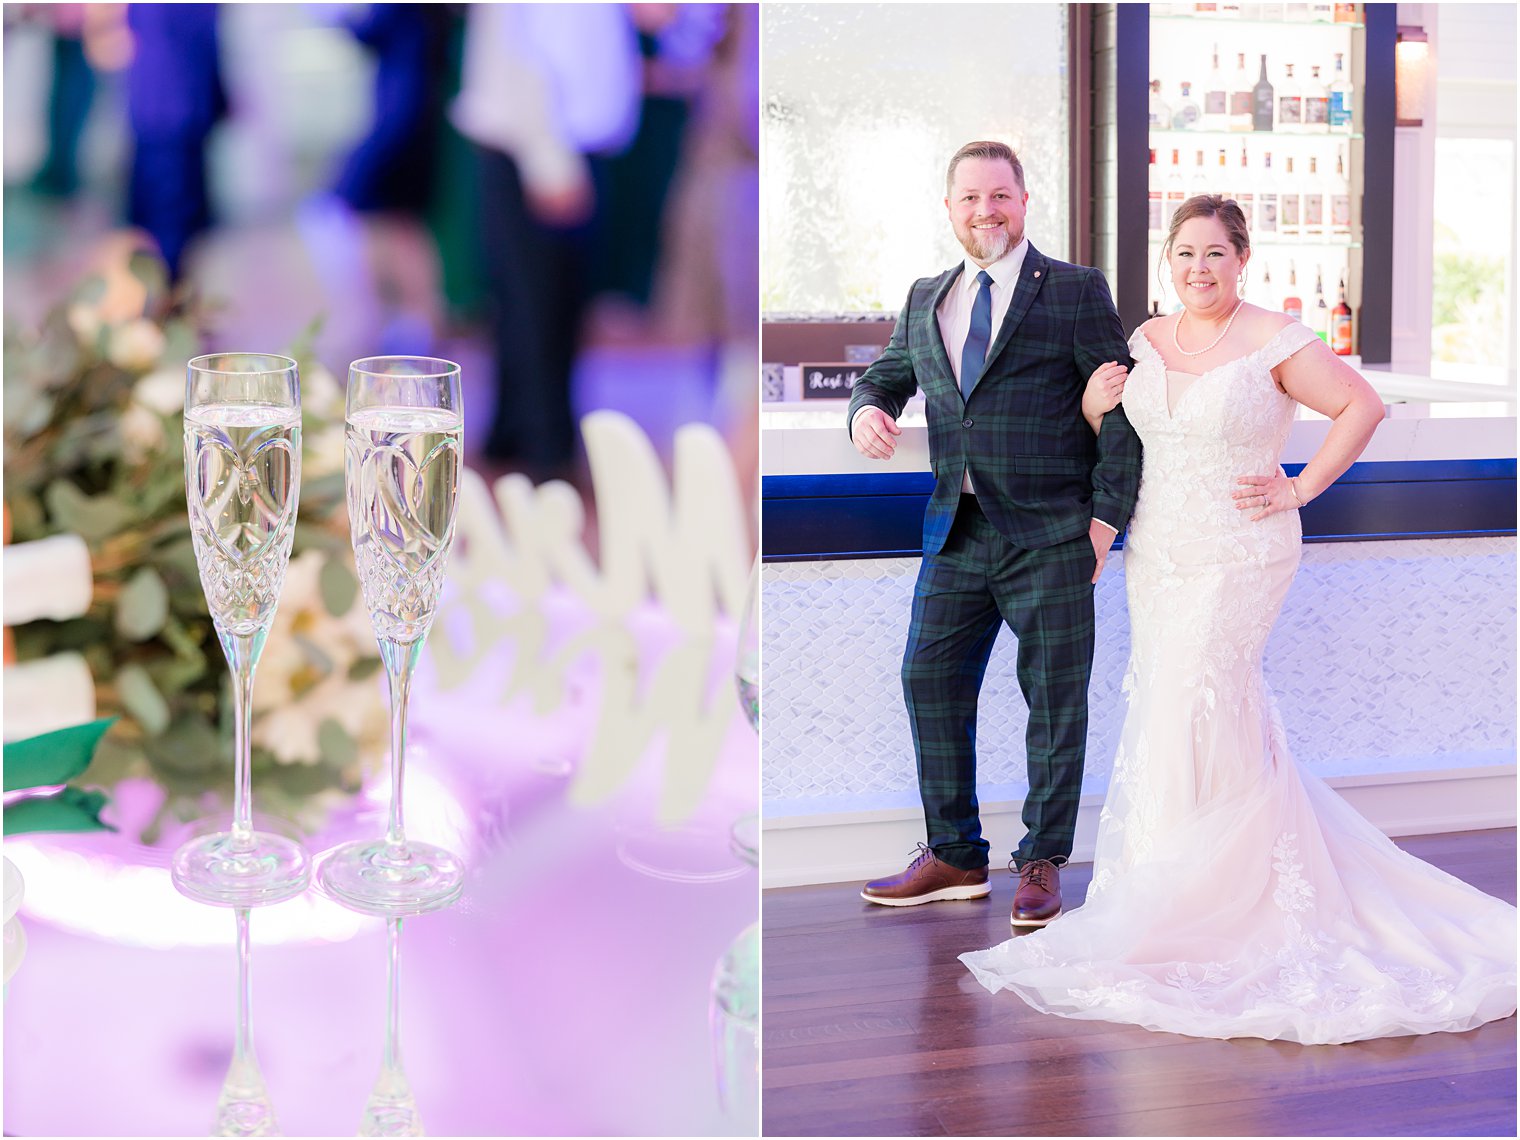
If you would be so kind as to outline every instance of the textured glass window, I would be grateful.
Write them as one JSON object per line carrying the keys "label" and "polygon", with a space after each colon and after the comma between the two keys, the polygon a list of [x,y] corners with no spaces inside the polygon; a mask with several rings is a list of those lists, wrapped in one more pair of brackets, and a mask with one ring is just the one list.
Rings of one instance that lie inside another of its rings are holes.
{"label": "textured glass window", "polygon": [[766,3],[763,7],[763,308],[768,315],[897,312],[913,280],[949,267],[964,257],[944,213],[945,172],[950,156],[967,141],[989,138],[1010,144],[1022,158],[1029,197],[1026,233],[1043,253],[1065,259],[1068,245],[1068,186],[1067,7],[1062,4],[823,5]]}

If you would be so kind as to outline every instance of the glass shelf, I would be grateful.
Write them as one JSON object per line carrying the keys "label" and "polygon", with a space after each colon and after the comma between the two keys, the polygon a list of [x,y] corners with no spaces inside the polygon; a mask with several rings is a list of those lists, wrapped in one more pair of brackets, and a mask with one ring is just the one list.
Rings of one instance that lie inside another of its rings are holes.
{"label": "glass shelf", "polygon": [[1149,137],[1170,139],[1187,138],[1236,139],[1244,141],[1250,139],[1293,142],[1304,141],[1337,141],[1362,140],[1365,136],[1360,132],[1308,132],[1208,130],[1198,129],[1150,128]]}
{"label": "glass shelf", "polygon": [[1204,16],[1196,14],[1165,15],[1153,13],[1150,18],[1154,22],[1160,22],[1210,27],[1239,27],[1256,29],[1275,28],[1306,29],[1335,29],[1358,30],[1366,28],[1363,22],[1347,22],[1249,19],[1232,17]]}

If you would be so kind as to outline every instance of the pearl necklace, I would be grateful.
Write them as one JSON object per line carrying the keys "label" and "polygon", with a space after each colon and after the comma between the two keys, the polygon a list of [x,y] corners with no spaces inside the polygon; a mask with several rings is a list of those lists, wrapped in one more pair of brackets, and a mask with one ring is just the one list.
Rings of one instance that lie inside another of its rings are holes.
{"label": "pearl necklace", "polygon": [[1194,357],[1205,354],[1217,346],[1227,334],[1240,308],[1244,302],[1242,297],[1237,302],[1220,334],[1209,344],[1202,349],[1195,351],[1182,350],[1178,338],[1178,330],[1185,311],[1179,313],[1178,318],[1173,327],[1173,343],[1178,352],[1187,357]]}

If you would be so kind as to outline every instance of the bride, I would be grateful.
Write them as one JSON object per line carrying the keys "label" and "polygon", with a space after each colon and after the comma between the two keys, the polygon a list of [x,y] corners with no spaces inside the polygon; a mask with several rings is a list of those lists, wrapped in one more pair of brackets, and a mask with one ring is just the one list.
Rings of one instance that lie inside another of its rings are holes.
{"label": "bride", "polygon": [[[1264,646],[1300,560],[1299,509],[1325,490],[1362,452],[1384,412],[1378,395],[1301,323],[1243,302],[1239,294],[1251,248],[1239,206],[1217,196],[1197,196],[1177,209],[1163,250],[1183,310],[1147,321],[1132,337],[1133,375],[1114,362],[1093,373],[1083,407],[1094,428],[1118,401],[1144,444],[1142,481],[1124,552],[1133,650],[1123,686],[1130,702],[1098,833],[1093,879],[1084,905],[1044,929],[960,958],[988,990],[1010,989],[1040,1011],[1205,1037],[1255,1037],[1315,1044],[1468,1029],[1515,1012],[1516,909],[1405,853],[1292,758],[1261,668]],[[1287,479],[1277,463],[1299,402],[1334,420],[1324,443],[1298,477]]]}

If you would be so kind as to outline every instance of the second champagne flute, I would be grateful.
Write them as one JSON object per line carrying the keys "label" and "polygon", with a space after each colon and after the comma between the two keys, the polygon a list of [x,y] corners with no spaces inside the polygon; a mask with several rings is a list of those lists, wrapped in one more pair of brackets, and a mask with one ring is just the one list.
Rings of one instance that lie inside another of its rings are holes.
{"label": "second champagne flute", "polygon": [[350,842],[321,856],[316,874],[323,889],[346,905],[365,912],[392,915],[416,914],[450,905],[463,889],[463,866],[459,857],[437,846],[406,839],[403,824],[403,786],[409,694],[413,675],[436,611],[454,533],[462,455],[462,409],[459,365],[431,358],[375,357],[355,361],[350,367],[347,396],[345,477],[352,539],[363,599],[374,627],[389,686],[391,706],[391,800],[388,829],[384,840]]}

